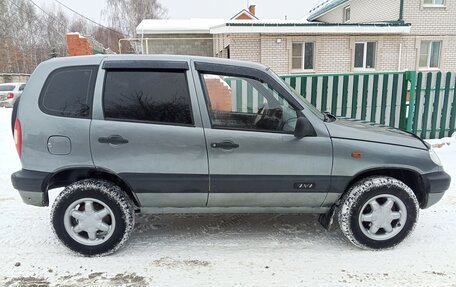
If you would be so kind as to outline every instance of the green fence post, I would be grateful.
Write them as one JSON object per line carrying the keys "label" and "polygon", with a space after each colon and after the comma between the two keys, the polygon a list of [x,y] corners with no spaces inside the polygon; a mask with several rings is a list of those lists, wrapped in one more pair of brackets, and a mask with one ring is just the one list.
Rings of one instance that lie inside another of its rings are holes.
{"label": "green fence post", "polygon": [[450,120],[449,131],[448,135],[451,137],[455,129],[456,117],[456,78],[455,81],[455,86],[453,90],[453,100],[451,104]]}
{"label": "green fence post", "polygon": [[400,105],[399,124],[399,128],[403,130],[406,130],[407,120],[407,108],[406,104],[408,87],[408,81],[406,76],[404,72],[404,74],[402,78],[402,89],[400,99]]}
{"label": "green fence post", "polygon": [[439,105],[441,86],[441,82],[442,74],[443,73],[439,72],[437,74],[435,86],[434,97],[433,105],[429,108],[432,108],[431,125],[430,139],[434,139],[435,138],[437,127],[437,116],[439,113]]}
{"label": "green fence post", "polygon": [[348,75],[344,75],[343,77],[343,81],[342,100],[342,105],[341,116],[346,117],[347,115],[347,107],[348,91],[349,77]]}
{"label": "green fence post", "polygon": [[335,115],[336,115],[337,111],[337,102],[338,96],[342,96],[340,95],[338,95],[339,85],[339,77],[337,76],[333,76],[333,86],[331,100],[332,100],[331,109],[331,113]]}
{"label": "green fence post", "polygon": [[311,103],[315,108],[317,105],[317,94],[318,78],[317,76],[312,78],[312,85],[311,92],[312,90],[311,99]]}
{"label": "green fence post", "polygon": [[408,112],[407,122],[406,129],[408,132],[412,131],[414,115],[415,107],[415,102],[416,82],[416,78],[417,74],[416,71],[406,71],[405,75],[408,82],[410,82],[410,94]]}
{"label": "green fence post", "polygon": [[440,124],[439,138],[443,138],[445,135],[446,129],[447,115],[448,105],[449,103],[451,79],[452,73],[447,71],[446,76],[445,84],[444,97],[443,102],[441,119]]}
{"label": "green fence post", "polygon": [[359,79],[359,75],[355,74],[353,77],[352,97],[352,103],[351,114],[351,118],[356,119],[358,100]]}
{"label": "green fence post", "polygon": [[424,99],[424,110],[422,120],[421,138],[425,139],[427,134],[427,128],[428,118],[430,106],[430,102],[431,90],[433,74],[429,72],[426,77],[426,85]]}
{"label": "green fence post", "polygon": [[396,123],[395,125],[396,119],[397,97],[398,91],[398,78],[399,78],[397,74],[394,74],[393,77],[393,81],[391,95],[391,102],[389,119],[389,123],[388,125],[392,127],[396,127]]}
{"label": "green fence post", "polygon": [[368,106],[367,100],[368,96],[369,80],[369,75],[365,75],[363,78],[362,97],[361,120],[366,120],[367,110],[367,104]]}
{"label": "green fence post", "polygon": [[420,120],[419,115],[420,117],[420,109],[422,94],[423,76],[423,72],[419,72],[417,75],[415,94],[415,99],[414,104],[415,108],[413,110],[414,116],[413,114],[413,119],[412,132],[415,134],[419,133],[418,132],[418,127]]}
{"label": "green fence post", "polygon": [[323,79],[322,87],[321,100],[321,111],[325,112],[326,110],[327,112],[327,107],[328,89],[328,80],[329,76],[324,76]]}
{"label": "green fence post", "polygon": [[370,121],[373,122],[375,122],[376,118],[377,105],[378,87],[378,85],[379,75],[374,75],[373,86],[372,96],[371,113],[371,117]]}

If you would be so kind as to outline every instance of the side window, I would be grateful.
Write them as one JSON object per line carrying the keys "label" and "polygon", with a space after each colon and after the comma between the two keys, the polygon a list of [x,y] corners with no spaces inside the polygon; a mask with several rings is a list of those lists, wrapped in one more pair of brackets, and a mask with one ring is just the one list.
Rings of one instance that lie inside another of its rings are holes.
{"label": "side window", "polygon": [[26,85],[27,84],[21,84],[19,88],[19,91],[23,91]]}
{"label": "side window", "polygon": [[66,117],[87,118],[91,117],[91,112],[93,97],[93,93],[98,66],[75,66],[55,70],[51,73],[46,81],[40,96],[39,103],[40,109],[44,112],[48,114]]}
{"label": "side window", "polygon": [[184,71],[143,70],[108,70],[106,75],[105,82],[103,100],[104,115],[106,119],[113,120],[120,120],[145,122],[189,125],[193,125],[192,113],[188,85],[186,75]]}
{"label": "side window", "polygon": [[207,95],[207,104],[213,128],[239,129],[243,130],[293,133],[298,115],[296,110],[288,103],[284,97],[267,84],[255,79],[249,78],[207,74],[200,75],[204,81]]}
{"label": "side window", "polygon": [[303,43],[292,43],[292,70],[314,70],[314,54],[315,46],[313,42],[307,42]]}
{"label": "side window", "polygon": [[375,67],[376,55],[376,42],[356,42],[355,45],[355,49],[354,68],[361,69],[374,69]]}

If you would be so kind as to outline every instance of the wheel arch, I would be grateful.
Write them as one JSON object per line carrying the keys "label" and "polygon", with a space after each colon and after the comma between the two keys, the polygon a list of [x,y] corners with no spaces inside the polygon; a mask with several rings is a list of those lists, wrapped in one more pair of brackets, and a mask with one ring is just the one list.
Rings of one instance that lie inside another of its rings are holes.
{"label": "wheel arch", "polygon": [[110,171],[105,169],[86,167],[79,167],[77,168],[66,168],[55,172],[49,175],[46,180],[45,185],[45,192],[47,193],[49,189],[57,188],[66,186],[77,181],[91,178],[102,179],[112,182],[118,185],[128,195],[138,209],[140,207],[140,203],[138,199],[129,184],[114,173]]}
{"label": "wheel arch", "polygon": [[339,198],[332,206],[330,210],[327,214],[320,214],[319,221],[325,229],[330,230],[333,222],[336,211],[340,204],[342,199],[353,184],[365,178],[372,176],[388,176],[401,181],[409,187],[410,187],[417,198],[420,208],[426,206],[428,198],[426,190],[427,189],[427,185],[420,173],[415,170],[411,169],[396,167],[384,167],[380,168],[375,168],[361,171],[351,178],[343,188]]}
{"label": "wheel arch", "polygon": [[345,188],[343,193],[341,197],[347,192],[352,185],[361,180],[368,177],[373,176],[388,176],[396,179],[401,181],[409,187],[411,188],[418,200],[421,208],[426,204],[427,199],[427,195],[426,191],[425,182],[419,172],[412,169],[402,168],[375,168],[371,169],[362,171],[354,176],[349,182]]}

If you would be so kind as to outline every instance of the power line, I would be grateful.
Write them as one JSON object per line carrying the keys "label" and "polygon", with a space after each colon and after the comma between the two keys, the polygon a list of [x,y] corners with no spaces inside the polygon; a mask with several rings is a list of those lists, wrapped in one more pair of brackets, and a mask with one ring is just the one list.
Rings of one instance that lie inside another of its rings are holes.
{"label": "power line", "polygon": [[108,27],[93,20],[78,12],[64,4],[58,0],[53,0],[56,2],[67,9],[71,11],[77,15],[93,23],[94,24],[99,26],[103,28],[119,34],[121,34],[124,36],[129,36],[127,35],[114,29]]}
{"label": "power line", "polygon": [[[45,14],[50,18],[54,19],[55,20],[61,24],[66,30],[66,24],[65,24],[61,22],[56,18],[47,13],[46,11],[36,4],[33,0],[29,0],[30,2]],[[65,38],[66,36],[56,29],[54,28],[49,26],[50,30],[51,29],[62,37]],[[9,0],[9,3],[15,6],[23,11],[25,11],[21,9],[23,8],[19,6],[11,0]],[[47,24],[42,22],[42,20],[38,18],[35,19],[39,21],[44,25],[47,26]],[[26,12],[27,14],[29,13],[27,12]]]}

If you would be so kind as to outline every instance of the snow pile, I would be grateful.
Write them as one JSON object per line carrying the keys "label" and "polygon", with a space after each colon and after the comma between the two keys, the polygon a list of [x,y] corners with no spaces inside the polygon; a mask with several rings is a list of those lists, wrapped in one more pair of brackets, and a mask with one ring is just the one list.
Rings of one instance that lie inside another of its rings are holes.
{"label": "snow pile", "polygon": [[454,133],[453,133],[451,137],[447,137],[440,139],[432,139],[426,140],[427,142],[431,144],[433,148],[437,148],[450,149],[456,151],[456,132]]}

